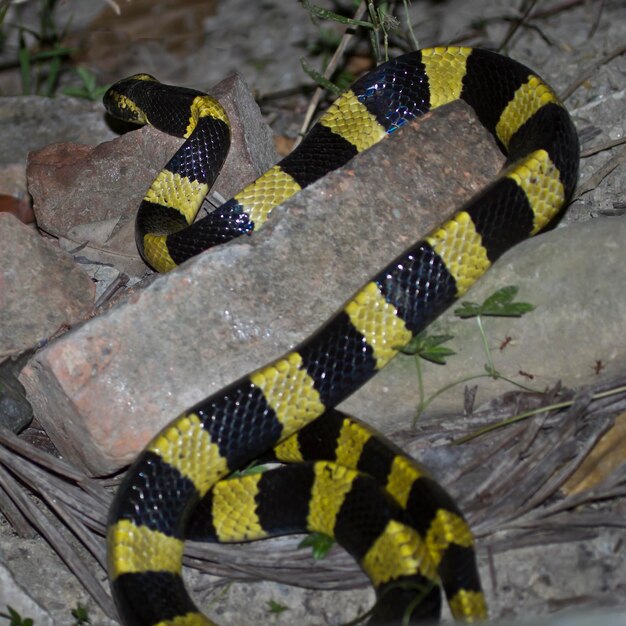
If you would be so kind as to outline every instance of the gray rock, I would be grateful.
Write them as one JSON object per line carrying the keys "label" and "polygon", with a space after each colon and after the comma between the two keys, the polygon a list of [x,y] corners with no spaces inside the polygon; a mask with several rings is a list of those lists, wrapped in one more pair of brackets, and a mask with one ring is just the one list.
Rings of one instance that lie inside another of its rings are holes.
{"label": "gray rock", "polygon": [[18,433],[31,422],[33,415],[32,408],[26,398],[24,388],[18,380],[17,376],[23,365],[23,358],[16,361],[8,359],[0,365],[0,424],[15,433]]}
{"label": "gray rock", "polygon": [[[265,229],[251,238],[241,238],[224,247],[211,250],[156,281],[124,305],[96,319],[37,354],[21,375],[38,417],[45,422],[46,431],[65,456],[92,472],[108,473],[131,460],[161,426],[189,406],[238,377],[262,365],[302,340],[330,315],[380,267],[400,254],[420,233],[425,234],[492,176],[502,158],[466,106],[458,104],[421,120],[421,126],[409,125],[393,140],[384,141],[300,193],[276,210]],[[461,126],[469,140],[461,149],[456,138]],[[474,157],[476,149],[486,156],[480,165]],[[63,414],[63,422],[51,417]]]}
{"label": "gray rock", "polygon": [[70,97],[46,98],[36,96],[0,97],[0,126],[3,140],[0,145],[0,164],[24,162],[28,153],[49,144],[64,141],[93,145],[112,139],[117,135],[106,125],[101,104]]}
{"label": "gray rock", "polygon": [[91,279],[76,266],[70,257],[11,215],[0,212],[0,360],[18,354],[45,342],[54,334],[84,319],[92,309],[94,289]]}
{"label": "gray rock", "polygon": [[[159,171],[182,144],[182,139],[170,136],[148,126],[94,147],[75,143],[60,143],[49,145],[29,155],[27,171],[28,183],[39,227],[51,235],[61,238],[61,246],[68,251],[76,250],[80,259],[112,265],[121,271],[141,275],[147,270],[136,249],[134,230],[134,218],[142,198]],[[231,149],[213,191],[227,198],[272,166],[277,159],[270,131],[261,116],[259,108],[245,84],[238,76],[231,76],[214,87],[211,92],[224,106],[231,121]],[[100,115],[104,116],[104,109],[100,106]]]}
{"label": "gray rock", "polygon": [[31,598],[27,592],[17,583],[9,569],[2,562],[0,558],[0,613],[8,613],[8,607],[10,607],[18,613],[24,619],[31,618],[36,626],[54,626],[54,622],[50,614]]}
{"label": "gray rock", "polygon": [[[519,383],[540,390],[559,381],[573,387],[596,383],[616,376],[626,369],[626,344],[623,331],[626,314],[626,299],[620,286],[626,283],[626,218],[616,217],[592,221],[549,232],[522,243],[506,253],[461,300],[481,302],[498,288],[511,285],[519,286],[518,300],[532,303],[536,309],[520,318],[484,318],[488,343],[497,369],[504,375]],[[399,357],[373,380],[344,403],[343,407],[384,429],[410,425],[419,398],[414,357]],[[427,396],[469,376],[485,375],[486,358],[475,319],[463,320],[454,315],[456,304],[429,329],[430,334],[450,334],[455,338],[448,344],[456,353],[445,366],[422,362],[423,381]],[[463,407],[465,384],[458,384],[435,399],[428,410],[433,414],[458,413]],[[476,406],[514,387],[504,381],[483,378],[466,383],[478,386]],[[597,372],[597,361],[601,361],[601,371]]]}

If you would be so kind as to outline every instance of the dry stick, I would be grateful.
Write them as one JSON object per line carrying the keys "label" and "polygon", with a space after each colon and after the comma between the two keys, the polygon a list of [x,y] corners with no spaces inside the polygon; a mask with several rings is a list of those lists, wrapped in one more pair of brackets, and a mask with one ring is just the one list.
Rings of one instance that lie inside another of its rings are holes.
{"label": "dry stick", "polygon": [[615,157],[611,159],[600,168],[591,176],[578,186],[573,196],[572,201],[576,200],[586,193],[594,189],[610,174],[619,166],[626,163],[626,148],[619,152]]}
{"label": "dry stick", "polygon": [[274,541],[273,546],[279,545],[280,550],[274,549],[270,550],[260,542],[244,545],[207,544],[195,542],[186,542],[184,564],[200,571],[220,576],[250,580],[282,580],[283,572],[288,571],[290,584],[311,588],[324,589],[345,589],[367,586],[367,579],[353,559],[343,551],[333,549],[323,561],[313,561],[310,552],[297,548],[300,539],[293,537],[284,537],[278,542]]}
{"label": "dry stick", "polygon": [[[537,505],[553,494],[579,466],[600,437],[611,427],[613,420],[606,418],[602,420],[595,419],[591,426],[593,434],[585,444],[583,449],[552,478],[544,484],[524,506],[520,511],[521,515],[517,519],[509,521],[504,526],[500,523],[495,526],[486,524],[478,531],[483,535],[488,534],[496,530],[508,530],[516,528],[526,527],[531,523],[535,526],[539,526],[542,520],[556,512],[577,506],[593,498],[595,493],[596,499],[609,497],[606,491],[606,485],[612,488],[616,481],[613,475],[603,483],[604,489],[595,489],[589,490],[582,494],[568,498],[565,502],[561,502],[554,506],[538,510]],[[584,412],[588,419],[595,410],[587,411],[588,406],[584,403],[573,407],[564,415],[563,419],[570,423],[574,420],[579,420]],[[621,477],[618,473],[617,480]]]}
{"label": "dry stick", "polygon": [[28,497],[24,494],[16,480],[4,468],[0,466],[0,486],[11,493],[15,503],[35,526],[39,532],[48,542],[74,575],[92,595],[107,616],[113,619],[118,618],[112,601],[102,586],[88,568],[76,554],[65,538]]}
{"label": "dry stick", "polygon": [[[479,533],[479,529],[486,527],[490,529],[497,525],[502,518],[507,516],[506,511],[502,511],[503,506],[516,509],[532,495],[527,492],[530,487],[528,478],[540,464],[541,459],[549,458],[554,452],[554,443],[548,439],[539,446],[526,461],[520,462],[518,456],[512,452],[508,459],[504,458],[504,464],[496,469],[477,490],[477,497],[484,498],[488,494],[490,502],[494,502],[493,506],[477,511],[473,517],[475,532]],[[506,476],[504,480],[497,482],[499,476]]]}
{"label": "dry stick", "polygon": [[626,412],[626,395],[622,395],[621,398],[619,395],[615,397],[608,396],[596,401],[595,401],[588,414],[588,418],[594,418],[604,416],[609,412],[613,415],[619,415],[622,413]]}
{"label": "dry stick", "polygon": [[104,500],[96,498],[91,494],[86,494],[80,487],[73,485],[49,472],[40,468],[29,459],[25,459],[12,452],[7,447],[0,446],[0,462],[25,482],[31,485],[32,489],[47,498],[57,498],[73,509],[80,513],[83,518],[90,519],[83,511],[91,511],[92,526],[99,528],[98,524],[106,515],[108,507],[108,499]]}
{"label": "dry stick", "polygon": [[521,15],[520,19],[516,20],[510,24],[508,31],[498,48],[498,52],[499,51],[503,50],[510,41],[515,34],[527,20],[531,12],[537,3],[537,0],[531,0],[523,14]]}
{"label": "dry stick", "polygon": [[594,35],[599,25],[600,20],[604,9],[605,0],[600,0],[599,7],[593,22],[592,26],[588,35],[588,39],[591,39]]}
{"label": "dry stick", "polygon": [[[454,440],[454,445],[460,445],[478,437],[483,436],[495,430],[527,419],[548,410],[552,411],[569,407],[574,404],[572,399],[557,402],[551,405],[544,406],[534,409],[525,411],[512,417],[507,418],[503,421],[493,422],[482,428],[468,434],[458,439]],[[622,383],[621,379],[619,384],[616,383],[608,389],[594,392],[592,397],[594,401],[605,397],[624,394],[626,391],[626,383]]]}
{"label": "dry stick", "polygon": [[567,88],[559,95],[559,99],[564,102],[566,100],[587,80],[592,77],[599,67],[609,62],[626,51],[626,43],[622,43],[616,47],[585,70],[573,81],[571,85]]}
{"label": "dry stick", "polygon": [[[294,148],[299,145],[307,131],[324,92],[323,87],[317,87],[311,99],[302,125],[295,143]],[[350,39],[354,36],[353,32],[349,32],[350,26],[346,24],[346,29],[336,50],[329,62],[327,67],[323,75],[326,80],[330,78],[335,70],[339,60],[343,53]],[[363,17],[366,9],[366,1],[362,0],[352,19],[359,20]]]}
{"label": "dry stick", "polygon": [[[556,6],[537,12],[532,15],[532,19],[539,19],[552,16],[561,12],[577,6],[587,1],[588,0],[568,0],[568,1]],[[450,44],[457,44],[474,39],[482,34],[481,29],[474,29],[474,30],[466,32],[450,40]],[[500,17],[491,19],[490,21],[504,21],[508,20],[512,22],[518,23],[519,21],[505,15]]]}
{"label": "dry stick", "polygon": [[509,529],[519,528],[534,527],[544,524],[549,525],[553,519],[559,519],[565,515],[571,515],[573,509],[598,500],[607,500],[611,498],[623,497],[626,493],[626,486],[622,484],[626,479],[626,465],[611,474],[601,483],[595,487],[578,494],[574,494],[550,506],[532,511],[507,525]]}
{"label": "dry stick", "polygon": [[107,493],[98,482],[90,478],[76,468],[66,462],[40,450],[31,444],[15,435],[5,427],[0,426],[0,444],[26,458],[38,465],[81,486],[86,492],[91,494],[97,499],[106,501],[108,497]]}
{"label": "dry stick", "polygon": [[111,299],[115,293],[128,284],[129,276],[122,272],[114,279],[100,296],[94,304],[94,308],[99,308]]}
{"label": "dry stick", "polygon": [[7,459],[4,449],[0,447],[0,461],[22,480],[26,483],[46,501],[53,501],[58,500],[66,507],[78,515],[86,525],[103,535],[106,525],[105,521],[109,506],[110,498],[103,500],[96,498],[91,494],[87,494],[78,486],[71,484],[40,468],[33,464],[29,460],[18,457],[14,455],[12,459]]}
{"label": "dry stick", "polygon": [[[579,465],[598,439],[609,427],[610,420],[601,420],[594,427],[594,434],[581,452],[552,478],[543,480],[543,485],[535,493],[530,495],[530,499],[524,505],[521,511],[530,510],[553,494],[555,490],[561,486]],[[599,407],[606,402],[612,400],[612,406],[615,406],[615,401],[611,398],[592,400],[589,390],[578,394],[575,402],[569,410],[560,416],[560,422],[569,429],[582,419],[583,414],[588,415],[598,411]],[[484,507],[469,516],[474,526],[481,518],[481,509],[484,517]],[[475,492],[483,492],[491,486],[489,477]],[[559,441],[567,441],[569,436],[562,433],[558,435],[556,446],[560,445]],[[503,475],[502,466],[496,471],[492,472],[491,477]],[[555,470],[562,465],[560,461],[553,465]],[[517,447],[517,456],[520,455],[521,440]],[[491,487],[496,490],[501,489],[502,485]],[[502,447],[501,443],[495,445],[498,449]],[[490,493],[492,501],[494,493]],[[520,432],[515,429],[515,435]],[[476,508],[470,506],[469,510]],[[534,482],[539,485],[539,480]],[[503,463],[507,463],[506,458]],[[482,528],[485,533],[486,528]]]}
{"label": "dry stick", "polygon": [[[573,459],[558,471],[556,475],[541,488],[536,493],[527,504],[526,511],[531,511],[544,502],[551,496],[565,483],[580,466],[587,456],[595,446],[600,438],[612,427],[613,420],[606,419],[604,424],[600,424],[593,436],[585,443],[583,447]],[[521,510],[520,515],[526,512]]]}
{"label": "dry stick", "polygon": [[5,489],[0,486],[0,511],[8,521],[10,525],[17,533],[21,538],[31,539],[36,536],[36,533],[28,520],[15,505],[10,495]]}
{"label": "dry stick", "polygon": [[622,137],[622,138],[600,144],[598,146],[594,146],[586,150],[581,152],[580,157],[582,158],[586,158],[593,155],[613,148],[626,143],[626,137]]}
{"label": "dry stick", "polygon": [[535,416],[535,419],[529,421],[527,429],[522,432],[520,439],[513,452],[515,456],[520,459],[524,458],[528,454],[540,431],[543,429],[546,422],[551,416],[550,412],[546,411]]}
{"label": "dry stick", "polygon": [[[488,494],[492,497],[497,495],[503,489],[509,490],[505,482],[501,480],[501,477],[505,477],[517,484],[517,480],[514,475],[516,466],[519,469],[519,457],[515,452],[515,447],[509,455],[501,456],[498,464],[490,474],[475,489],[475,496],[479,499],[483,499],[484,495]],[[525,433],[530,427],[531,421],[527,421],[516,433],[522,439]]]}
{"label": "dry stick", "polygon": [[556,6],[539,11],[532,16],[534,18],[539,18],[550,17],[561,12],[575,7],[579,5],[584,4],[588,0],[569,0]]}
{"label": "dry stick", "polygon": [[463,476],[484,465],[488,459],[493,457],[498,452],[520,434],[520,430],[526,427],[520,423],[516,428],[511,428],[504,432],[499,441],[492,447],[487,450],[484,454],[478,455],[447,478],[448,485],[452,484],[458,480]]}
{"label": "dry stick", "polygon": [[543,546],[550,544],[555,544],[587,541],[596,537],[598,532],[587,528],[568,527],[564,528],[560,528],[556,531],[552,528],[542,528],[529,530],[525,529],[505,533],[503,538],[496,536],[483,540],[494,553],[504,552],[508,552],[512,550],[519,550],[526,547]]}
{"label": "dry stick", "polygon": [[[118,16],[122,14],[120,8],[118,4],[115,0],[104,0],[112,9]],[[129,2],[132,0],[127,0],[125,1]]]}
{"label": "dry stick", "polygon": [[64,476],[71,480],[78,482],[86,478],[85,475],[75,468],[62,460],[40,450],[26,441],[20,438],[5,427],[0,425],[0,443],[17,453],[50,470],[54,473]]}
{"label": "dry stick", "polygon": [[[496,497],[491,499],[503,503],[494,507],[488,512],[490,519],[482,524],[481,533],[484,534],[500,528],[506,519],[515,519],[543,500],[541,494],[549,492],[548,486],[552,482],[550,478],[558,467],[570,462],[577,456],[574,435],[588,404],[583,401],[576,404],[567,412],[561,415],[560,428],[542,441],[534,452],[512,472],[510,477],[495,488]],[[515,455],[521,457],[524,452],[518,445]],[[504,485],[506,492],[501,491]]]}
{"label": "dry stick", "polygon": [[[611,512],[607,510],[600,511],[569,511],[554,517],[549,520],[542,520],[539,522],[544,529],[548,530],[553,528],[557,530],[570,527],[589,527],[593,528],[604,527],[613,527],[622,528],[626,527],[626,519],[622,511]],[[614,492],[611,497],[623,497],[626,493],[626,489]],[[532,528],[536,525],[531,522],[518,526],[525,529]]]}
{"label": "dry stick", "polygon": [[[30,487],[31,491],[47,504],[57,515],[64,525],[68,527],[104,568],[106,561],[104,544],[101,538],[104,533],[105,525],[106,509],[91,496],[84,494],[79,487],[71,485],[51,473],[41,469],[29,460],[22,458],[5,448],[0,446],[0,462],[14,475]],[[100,538],[87,530],[84,525],[86,516],[81,513],[82,523],[75,518],[73,509],[82,513],[83,510],[99,512],[98,518],[99,524],[90,521],[89,526],[98,528],[100,532]],[[91,581],[87,580],[83,584],[91,595],[95,597],[99,595],[87,586]],[[62,547],[52,545],[53,549],[62,557]],[[83,498],[77,498],[72,494],[72,490],[77,491]]]}
{"label": "dry stick", "polygon": [[[66,507],[63,503],[53,498],[44,497],[48,505],[74,534],[77,538],[93,556],[106,572],[107,563],[106,548],[105,543],[102,539],[97,537],[91,532],[72,515],[72,511]],[[92,595],[94,594],[89,590]]]}
{"label": "dry stick", "polygon": [[501,529],[506,522],[515,519],[528,510],[527,502],[532,499],[534,487],[545,485],[554,471],[555,467],[562,463],[570,461],[576,455],[576,441],[569,441],[564,444],[548,446],[538,450],[526,463],[520,464],[522,471],[518,473],[517,484],[510,482],[508,491],[503,492],[497,499],[497,505],[486,511],[486,520],[484,516],[480,524],[474,527],[474,532],[478,535],[486,535]]}
{"label": "dry stick", "polygon": [[[551,409],[550,395],[546,395],[545,410],[538,412],[535,416],[536,419],[527,421],[525,427],[519,431],[520,438],[518,442],[512,450],[508,458],[502,459],[499,466],[496,471],[492,472],[475,491],[478,495],[489,492],[491,496],[496,495],[504,489],[508,491],[512,488],[506,485],[517,485],[516,475],[523,468],[523,464],[519,464],[519,459],[525,456],[527,449],[535,438],[538,430],[543,424]],[[507,481],[497,482],[500,476],[507,476]],[[541,445],[551,447],[549,440],[548,440]]]}
{"label": "dry stick", "polygon": [[[58,476],[71,474],[70,481],[84,482],[88,484],[93,482],[63,462],[40,451],[10,433],[2,432],[3,439],[10,442],[20,453],[6,446],[0,446],[0,463],[14,474],[54,511],[63,524],[72,532],[104,568],[106,561],[104,543],[101,538],[105,529],[106,503],[85,492],[79,487]],[[82,562],[69,543],[53,543],[59,538],[53,533],[49,537],[42,531],[39,524],[30,517],[31,525],[38,529],[46,538],[55,552],[65,561],[86,590],[100,603],[106,612],[109,608],[105,599],[102,605],[103,592],[102,587],[98,582],[94,587],[95,578],[80,578],[80,570],[73,569],[72,564]],[[43,469],[35,463],[41,460],[48,469]],[[19,500],[22,494],[13,493],[12,498]],[[99,532],[99,536],[89,531],[88,527]],[[13,481],[14,486],[19,489],[19,483]],[[25,459],[19,453],[26,454]]]}

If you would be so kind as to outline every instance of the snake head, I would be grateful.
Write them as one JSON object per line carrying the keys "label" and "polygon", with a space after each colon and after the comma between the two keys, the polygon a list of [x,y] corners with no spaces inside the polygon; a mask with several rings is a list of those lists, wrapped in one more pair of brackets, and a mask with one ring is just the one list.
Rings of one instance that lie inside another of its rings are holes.
{"label": "snake head", "polygon": [[140,103],[137,99],[138,86],[145,85],[145,82],[152,82],[156,84],[160,84],[158,80],[150,74],[140,73],[121,80],[117,82],[109,88],[103,97],[103,103],[108,113],[114,117],[131,123],[144,124],[148,122],[147,117]]}

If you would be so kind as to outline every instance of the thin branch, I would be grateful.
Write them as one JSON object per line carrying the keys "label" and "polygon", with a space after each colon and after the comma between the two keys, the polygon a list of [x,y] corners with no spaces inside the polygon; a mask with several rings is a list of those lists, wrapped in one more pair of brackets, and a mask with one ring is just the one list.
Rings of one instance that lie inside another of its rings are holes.
{"label": "thin branch", "polygon": [[[324,91],[323,87],[317,87],[311,98],[305,117],[294,145],[294,150],[302,140],[307,131],[323,95]],[[355,34],[347,27],[338,46],[329,62],[323,75],[325,79],[330,79],[336,68],[349,42]],[[362,0],[359,6],[353,16],[352,20],[360,20],[364,15],[366,8],[366,1]]]}
{"label": "thin branch", "polygon": [[599,59],[588,68],[582,71],[580,75],[559,95],[560,100],[564,102],[583,84],[595,74],[600,67],[608,63],[625,52],[626,52],[626,43],[622,43],[614,48],[605,55]]}

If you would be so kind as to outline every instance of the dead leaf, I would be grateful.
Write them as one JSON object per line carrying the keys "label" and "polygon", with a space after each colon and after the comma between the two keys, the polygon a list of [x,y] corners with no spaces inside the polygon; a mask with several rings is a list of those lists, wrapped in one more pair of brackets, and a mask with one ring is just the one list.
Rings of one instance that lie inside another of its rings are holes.
{"label": "dead leaf", "polygon": [[612,428],[600,438],[598,442],[577,470],[562,487],[562,491],[567,495],[575,494],[596,486],[605,479],[615,470],[626,461],[626,412],[615,418],[615,422]]}

